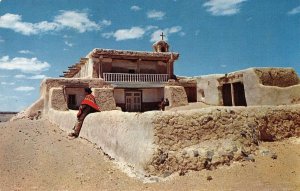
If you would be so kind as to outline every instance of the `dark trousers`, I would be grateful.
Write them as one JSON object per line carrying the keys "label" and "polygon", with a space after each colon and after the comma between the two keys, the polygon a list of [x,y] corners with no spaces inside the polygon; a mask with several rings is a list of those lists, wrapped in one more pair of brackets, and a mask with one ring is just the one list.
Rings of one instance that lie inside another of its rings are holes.
{"label": "dark trousers", "polygon": [[81,108],[81,113],[78,117],[77,115],[77,121],[73,128],[75,136],[79,136],[79,134],[81,130],[85,117],[89,114],[95,111],[93,108],[87,105],[82,105]]}

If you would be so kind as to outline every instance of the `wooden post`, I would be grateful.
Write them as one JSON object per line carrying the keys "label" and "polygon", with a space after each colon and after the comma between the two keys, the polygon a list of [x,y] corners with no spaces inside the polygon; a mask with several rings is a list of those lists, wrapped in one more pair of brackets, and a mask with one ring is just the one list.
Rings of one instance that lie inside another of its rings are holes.
{"label": "wooden post", "polygon": [[98,65],[99,63],[98,68],[98,72],[99,78],[104,78],[103,74],[103,70],[102,65],[103,56],[102,55],[99,57],[99,61]]}

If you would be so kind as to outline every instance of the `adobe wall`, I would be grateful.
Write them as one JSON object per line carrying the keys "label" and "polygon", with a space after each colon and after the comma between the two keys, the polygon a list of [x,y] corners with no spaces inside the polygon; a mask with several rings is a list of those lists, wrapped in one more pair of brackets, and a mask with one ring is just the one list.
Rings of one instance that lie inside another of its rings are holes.
{"label": "adobe wall", "polygon": [[50,97],[49,99],[50,89],[53,88],[63,88],[66,86],[71,86],[78,87],[79,85],[84,86],[86,86],[94,88],[101,88],[103,87],[105,83],[104,83],[103,79],[91,79],[71,78],[48,78],[50,79],[45,79],[42,81],[40,90],[41,98],[43,98],[44,102],[44,107],[43,112],[45,115],[48,111],[50,107],[49,108],[49,103]]}
{"label": "adobe wall", "polygon": [[113,88],[93,88],[92,90],[96,100],[97,105],[100,106],[101,111],[105,111],[114,110],[116,109],[116,104],[113,93]]}
{"label": "adobe wall", "polygon": [[[152,122],[155,115],[153,112],[142,113],[133,113],[123,112],[115,110],[116,111],[108,111],[93,113],[87,116],[85,120],[81,131],[80,136],[94,143],[110,156],[114,158],[118,161],[124,162],[135,168],[135,170],[145,174],[144,167],[152,156],[157,147],[153,143],[154,137],[153,133],[154,133]],[[62,129],[68,132],[70,132],[76,121],[76,111],[59,111],[50,109],[47,118],[53,123],[58,125]]]}
{"label": "adobe wall", "polygon": [[221,105],[221,96],[218,88],[219,84],[218,79],[224,76],[225,75],[219,74],[215,74],[217,75],[208,75],[199,77],[195,77],[197,82],[197,101],[200,102],[204,102],[211,105]]}
{"label": "adobe wall", "polygon": [[[300,84],[295,83],[298,80],[294,80],[294,75],[291,73],[291,78],[285,78],[287,82],[295,84],[287,87],[283,87],[275,86],[274,83],[278,85],[283,86],[282,82],[277,81],[282,77],[277,77],[278,79],[274,81],[272,86],[269,86],[261,84],[262,78],[257,75],[257,69],[249,69],[244,71],[243,76],[243,80],[245,91],[245,96],[247,101],[247,105],[285,105],[296,104],[300,103]],[[266,81],[265,79],[265,83],[267,83]],[[272,71],[274,70],[269,70]],[[272,82],[267,82],[270,83]]]}
{"label": "adobe wall", "polygon": [[294,69],[290,68],[255,68],[254,70],[256,74],[259,78],[262,85],[269,86],[287,87],[291,86],[300,84],[299,83],[299,79]]}
{"label": "adobe wall", "polygon": [[157,175],[166,176],[171,173],[179,171],[184,173],[188,170],[212,169],[221,164],[228,164],[232,161],[245,160],[253,160],[254,154],[257,149],[260,141],[274,141],[293,136],[300,136],[300,105],[295,106],[265,107],[214,107],[196,110],[173,112],[164,112],[155,118],[154,125],[154,143],[158,148],[153,158],[148,164],[146,169],[150,174]]}
{"label": "adobe wall", "polygon": [[[109,111],[91,114],[86,118],[80,135],[103,149],[104,152],[118,161],[124,162],[133,167],[135,171],[146,174],[165,177],[175,172],[185,173],[188,170],[212,169],[223,164],[229,164],[233,161],[244,160],[254,160],[256,150],[261,141],[274,141],[293,136],[300,136],[300,105],[287,106],[241,107],[214,107],[202,109],[179,111],[154,111],[142,113],[131,113],[116,111]],[[65,130],[71,130],[76,120],[76,113],[72,112],[56,111],[51,109],[48,115],[49,120],[58,125]]]}
{"label": "adobe wall", "polygon": [[169,100],[170,107],[176,107],[181,106],[188,105],[188,99],[185,90],[183,86],[165,86],[164,91],[165,96],[163,96]]}
{"label": "adobe wall", "polygon": [[54,109],[56,110],[63,111],[67,111],[68,109],[67,103],[67,99],[65,95],[64,94],[63,88],[59,87],[61,88],[51,88],[50,91],[50,100],[49,107]]}

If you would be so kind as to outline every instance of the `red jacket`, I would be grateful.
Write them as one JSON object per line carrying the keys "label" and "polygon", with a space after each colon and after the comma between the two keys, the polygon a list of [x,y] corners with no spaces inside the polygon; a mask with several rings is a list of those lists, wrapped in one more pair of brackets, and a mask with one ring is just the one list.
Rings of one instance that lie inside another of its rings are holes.
{"label": "red jacket", "polygon": [[[100,107],[96,104],[95,98],[92,94],[88,94],[88,96],[87,94],[81,103],[81,105],[87,105],[91,107],[97,111],[100,111]],[[82,112],[81,110],[81,106],[77,115],[78,116],[80,116]]]}

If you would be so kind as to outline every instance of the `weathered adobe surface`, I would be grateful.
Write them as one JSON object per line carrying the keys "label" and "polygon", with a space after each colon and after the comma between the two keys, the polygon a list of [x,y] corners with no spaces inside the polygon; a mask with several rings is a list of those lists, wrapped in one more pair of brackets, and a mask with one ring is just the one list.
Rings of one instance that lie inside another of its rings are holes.
{"label": "weathered adobe surface", "polygon": [[201,113],[197,110],[188,112],[184,111],[178,112],[169,112],[158,116],[154,122],[154,128],[155,144],[159,146],[153,157],[145,169],[150,175],[156,175],[165,177],[175,172],[179,172],[179,174],[183,174],[188,170],[214,169],[219,165],[225,164],[229,165],[233,161],[246,160],[255,161],[254,156],[261,141],[272,141],[281,140],[293,136],[300,136],[300,113],[299,107],[289,106],[282,106],[278,107],[251,107],[244,108],[240,107],[230,108],[221,107],[204,109]]}
{"label": "weathered adobe surface", "polygon": [[95,48],[90,54],[94,57],[98,57],[98,55],[102,55],[115,56],[115,55],[120,56],[126,56],[137,57],[142,56],[153,57],[157,57],[168,58],[173,57],[173,59],[178,59],[179,55],[178,53],[174,52],[152,52],[140,51],[122,50],[105,49],[101,49]]}
{"label": "weathered adobe surface", "polygon": [[168,99],[169,101],[170,107],[176,107],[181,106],[188,105],[187,97],[186,93],[184,89],[184,87],[180,86],[166,86],[165,89],[165,95]]}
{"label": "weathered adobe surface", "polygon": [[116,104],[113,95],[113,88],[94,88],[93,90],[96,101],[96,103],[100,106],[100,110],[103,111],[108,111],[117,109],[116,108]]}
{"label": "weathered adobe surface", "polygon": [[293,69],[281,68],[258,68],[260,69],[255,69],[255,73],[257,74],[260,79],[262,84],[268,86],[288,87],[290,86],[299,84],[299,79],[296,73]]}

